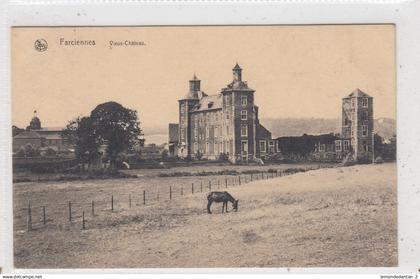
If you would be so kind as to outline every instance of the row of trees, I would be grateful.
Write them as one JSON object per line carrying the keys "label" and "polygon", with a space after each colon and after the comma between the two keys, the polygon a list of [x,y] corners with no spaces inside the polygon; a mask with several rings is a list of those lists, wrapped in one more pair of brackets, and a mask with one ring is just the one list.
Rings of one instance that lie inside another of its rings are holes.
{"label": "row of trees", "polygon": [[69,142],[75,146],[75,154],[77,159],[81,162],[89,164],[96,161],[101,155],[100,149],[103,145],[110,162],[111,168],[115,168],[118,157],[120,153],[134,151],[135,148],[143,145],[144,141],[141,139],[142,133],[138,116],[136,111],[124,107],[120,104],[115,102],[109,102],[98,105],[91,113],[90,116],[83,117],[79,117],[69,122],[66,128],[63,132],[63,136],[66,137]]}

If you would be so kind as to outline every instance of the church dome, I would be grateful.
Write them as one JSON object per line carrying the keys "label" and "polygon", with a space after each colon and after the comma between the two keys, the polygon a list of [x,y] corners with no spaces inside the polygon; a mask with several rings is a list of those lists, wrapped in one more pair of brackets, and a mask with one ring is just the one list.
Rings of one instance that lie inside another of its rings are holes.
{"label": "church dome", "polygon": [[36,114],[38,112],[34,111],[34,115],[30,122],[29,128],[30,130],[34,130],[41,129],[41,122],[39,118],[38,118]]}

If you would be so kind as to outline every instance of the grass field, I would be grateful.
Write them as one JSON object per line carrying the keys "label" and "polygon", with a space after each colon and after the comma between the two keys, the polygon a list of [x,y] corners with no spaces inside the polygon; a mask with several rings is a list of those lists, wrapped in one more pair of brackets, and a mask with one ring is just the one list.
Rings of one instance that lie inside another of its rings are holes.
{"label": "grass field", "polygon": [[[212,189],[223,188],[223,176],[166,178],[149,175],[136,179],[100,180],[72,182],[22,183],[14,184],[15,240],[15,265],[20,268],[123,267],[310,267],[397,266],[397,199],[396,164],[383,164],[324,169],[266,180],[260,180],[233,186],[231,182],[228,191],[239,200],[239,211],[221,215],[221,205],[215,203],[212,216],[205,212],[208,180],[212,179]],[[33,231],[26,232],[27,200],[31,201],[33,224]],[[81,213],[84,209],[87,221],[85,230],[81,230]],[[68,222],[68,201],[72,201],[73,221]],[[47,224],[43,226],[41,205],[46,207]],[[173,199],[169,201],[168,187],[173,186]],[[91,200],[95,201],[95,215],[91,216]],[[114,197],[114,212],[110,211],[112,193]],[[194,181],[195,193],[191,195],[191,185]],[[143,205],[143,194],[146,190],[146,205]],[[130,193],[132,201],[132,208],[127,201]],[[200,182],[205,189],[200,194]]]}

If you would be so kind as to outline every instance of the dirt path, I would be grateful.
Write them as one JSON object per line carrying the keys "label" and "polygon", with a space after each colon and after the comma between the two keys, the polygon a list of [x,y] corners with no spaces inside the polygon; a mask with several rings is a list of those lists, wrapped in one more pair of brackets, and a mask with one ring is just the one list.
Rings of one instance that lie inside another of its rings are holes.
{"label": "dirt path", "polygon": [[258,181],[228,189],[230,193],[239,199],[239,212],[220,215],[221,205],[214,205],[212,216],[205,212],[205,195],[199,194],[148,207],[118,212],[107,218],[89,221],[87,230],[83,231],[76,228],[58,230],[54,229],[16,234],[16,266],[21,267],[230,267],[307,267],[384,266],[397,266],[397,239],[396,164],[383,164],[319,170],[263,181]]}

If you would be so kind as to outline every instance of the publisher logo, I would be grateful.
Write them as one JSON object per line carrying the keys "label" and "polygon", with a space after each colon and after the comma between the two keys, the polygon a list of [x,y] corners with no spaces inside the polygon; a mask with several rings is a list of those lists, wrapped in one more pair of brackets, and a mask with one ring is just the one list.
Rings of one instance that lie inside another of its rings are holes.
{"label": "publisher logo", "polygon": [[46,40],[42,39],[37,39],[34,44],[35,49],[40,52],[46,51],[48,47],[48,44]]}

